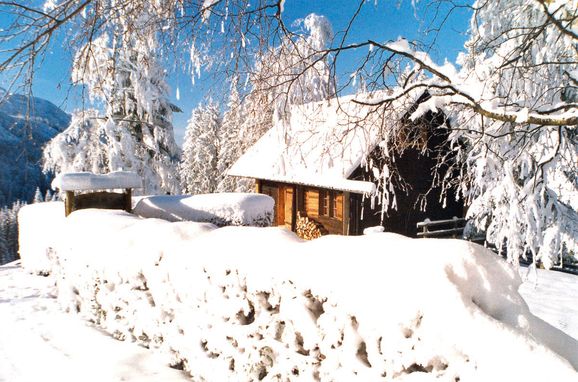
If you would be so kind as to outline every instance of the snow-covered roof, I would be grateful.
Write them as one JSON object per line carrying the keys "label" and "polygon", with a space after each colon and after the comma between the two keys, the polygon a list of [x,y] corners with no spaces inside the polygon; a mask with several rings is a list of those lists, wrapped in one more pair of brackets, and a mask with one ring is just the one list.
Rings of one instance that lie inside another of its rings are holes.
{"label": "snow-covered roof", "polygon": [[142,180],[140,176],[134,172],[124,171],[117,171],[102,175],[88,172],[66,173],[59,174],[52,182],[52,188],[64,191],[76,191],[97,190],[114,189],[137,188],[142,188]]}
{"label": "snow-covered roof", "polygon": [[[420,94],[414,94],[403,97],[395,101],[387,108],[388,118],[384,118],[383,109],[376,110],[374,106],[367,106],[354,101],[373,103],[388,96],[384,92],[336,98],[327,101],[291,106],[288,122],[279,121],[238,160],[228,171],[229,175],[313,186],[359,193],[372,193],[375,189],[374,183],[347,179],[368,157],[371,152],[381,140],[381,127],[390,128],[408,111],[408,104],[413,104]],[[397,117],[390,117],[391,112]]]}

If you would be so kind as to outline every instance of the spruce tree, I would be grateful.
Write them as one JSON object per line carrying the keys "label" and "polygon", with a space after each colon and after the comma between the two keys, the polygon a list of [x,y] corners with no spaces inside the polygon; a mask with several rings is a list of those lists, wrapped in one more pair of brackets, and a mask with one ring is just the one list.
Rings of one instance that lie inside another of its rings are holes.
{"label": "spruce tree", "polygon": [[239,93],[236,87],[236,82],[232,86],[229,98],[227,111],[224,113],[222,125],[220,131],[220,145],[221,149],[219,154],[217,166],[219,174],[222,174],[222,178],[218,185],[218,191],[223,192],[244,191],[242,186],[243,180],[234,177],[226,176],[226,172],[242,154],[242,137],[240,127],[243,120]]}
{"label": "spruce tree", "polygon": [[34,197],[33,199],[33,203],[39,203],[44,202],[44,199],[41,192],[39,187],[37,187],[35,191]]}
{"label": "spruce tree", "polygon": [[211,100],[205,105],[200,105],[194,110],[187,126],[183,148],[182,161],[180,167],[181,186],[184,192],[192,194],[212,193],[217,191],[217,188],[222,176],[218,168],[218,160],[220,152],[220,143],[219,134],[222,121],[218,105]]}

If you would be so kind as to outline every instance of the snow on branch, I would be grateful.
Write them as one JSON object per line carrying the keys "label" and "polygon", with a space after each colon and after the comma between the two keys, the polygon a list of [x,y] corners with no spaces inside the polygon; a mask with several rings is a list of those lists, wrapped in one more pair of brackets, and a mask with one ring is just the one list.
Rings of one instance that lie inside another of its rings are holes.
{"label": "snow on branch", "polygon": [[[408,58],[424,69],[433,74],[436,78],[426,80],[422,82],[414,82],[408,88],[398,89],[392,94],[380,100],[369,102],[358,101],[361,104],[379,106],[400,98],[418,88],[443,90],[443,102],[447,104],[455,104],[465,106],[485,117],[504,122],[521,123],[554,126],[578,126],[578,109],[575,104],[566,104],[558,109],[551,110],[549,115],[543,111],[529,112],[527,108],[522,108],[517,111],[510,111],[503,107],[492,106],[492,102],[488,102],[474,96],[470,86],[460,84],[461,80],[452,64],[447,63],[443,66],[436,65],[427,53],[412,49],[406,39],[401,38],[394,42],[383,44],[370,40],[366,44],[375,46],[395,54]],[[561,113],[554,113],[560,109],[566,109]],[[411,118],[417,118],[421,115],[416,114]],[[359,44],[354,47],[359,47],[365,44]]]}

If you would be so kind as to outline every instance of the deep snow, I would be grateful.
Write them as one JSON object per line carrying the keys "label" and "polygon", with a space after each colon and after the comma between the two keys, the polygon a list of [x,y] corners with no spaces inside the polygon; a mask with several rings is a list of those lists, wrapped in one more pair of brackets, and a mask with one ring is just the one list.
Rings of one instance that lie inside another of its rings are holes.
{"label": "deep snow", "polygon": [[78,381],[111,382],[121,381],[148,382],[164,381],[173,382],[189,380],[184,373],[170,368],[154,353],[133,343],[117,341],[99,329],[82,320],[78,316],[65,313],[60,309],[55,296],[55,281],[53,277],[36,276],[27,272],[20,266],[19,261],[0,267],[0,382],[25,382],[48,381],[74,382]]}
{"label": "deep snow", "polygon": [[[155,349],[165,363],[184,368],[195,380],[219,381],[258,380],[376,380],[385,375],[391,380],[504,380],[508,379],[572,381],[577,379],[578,341],[532,315],[518,290],[522,282],[516,270],[485,248],[459,240],[409,239],[399,235],[378,232],[360,237],[326,236],[307,243],[283,228],[232,227],[218,228],[210,223],[172,222],[153,218],[145,219],[120,211],[81,209],[47,227],[42,222],[61,212],[45,203],[30,206],[20,215],[21,241],[28,244],[21,253],[25,269],[50,271],[57,288],[52,292],[63,309],[91,321],[110,335]],[[544,312],[559,328],[575,333],[576,308],[571,306],[578,293],[570,275],[555,276],[549,284],[532,282],[522,288],[529,297],[541,294],[558,295],[547,302],[536,296],[533,310]],[[550,310],[563,300],[567,306],[555,313]],[[34,232],[43,229],[45,239],[36,241]],[[552,292],[542,287],[546,285],[562,285]]]}
{"label": "deep snow", "polygon": [[[62,382],[85,381],[106,382],[121,381],[133,382],[160,381],[166,382],[191,381],[185,373],[169,368],[154,352],[132,343],[117,341],[104,332],[74,315],[61,312],[55,297],[55,281],[53,277],[42,277],[28,273],[17,262],[0,267],[0,382],[58,381]],[[538,284],[532,278],[521,286],[520,291],[533,313],[572,336],[578,340],[578,285],[578,276],[543,270],[538,270]],[[30,367],[32,359],[35,367]]]}

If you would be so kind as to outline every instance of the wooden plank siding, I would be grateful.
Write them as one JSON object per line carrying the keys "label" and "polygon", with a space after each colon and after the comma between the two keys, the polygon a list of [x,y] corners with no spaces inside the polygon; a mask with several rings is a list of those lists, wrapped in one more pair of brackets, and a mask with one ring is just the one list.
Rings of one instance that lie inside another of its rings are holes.
{"label": "wooden plank siding", "polygon": [[132,205],[131,200],[132,190],[129,188],[122,193],[111,192],[103,191],[78,194],[73,191],[66,191],[65,208],[65,217],[77,210],[93,208],[100,209],[116,209],[126,211],[130,213],[132,210]]}
{"label": "wooden plank siding", "polygon": [[306,188],[304,191],[305,203],[305,215],[311,218],[317,218],[319,215],[319,189]]}
{"label": "wooden plank siding", "polygon": [[[256,190],[273,198],[275,203],[274,212],[273,225],[280,226],[285,226],[293,231],[296,229],[297,213],[307,217],[323,225],[326,230],[332,234],[349,234],[349,193],[323,189],[261,180],[257,180],[256,185]],[[330,196],[330,203],[324,215],[320,210],[320,195],[324,193]]]}

